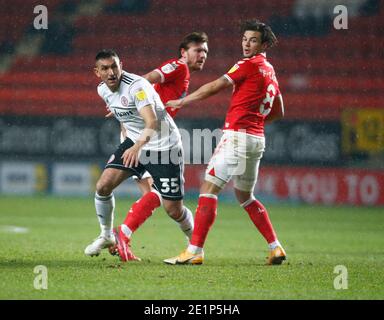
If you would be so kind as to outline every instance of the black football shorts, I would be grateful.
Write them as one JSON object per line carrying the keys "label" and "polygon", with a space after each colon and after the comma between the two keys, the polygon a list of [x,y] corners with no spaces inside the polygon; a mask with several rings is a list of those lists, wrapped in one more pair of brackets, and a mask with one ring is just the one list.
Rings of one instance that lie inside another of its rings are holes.
{"label": "black football shorts", "polygon": [[147,170],[152,176],[154,183],[153,187],[159,192],[164,199],[174,201],[183,199],[184,193],[184,175],[183,177],[184,167],[183,151],[182,147],[178,146],[170,150],[162,151],[158,151],[142,150],[139,159],[139,165],[136,167],[125,167],[121,157],[126,150],[133,146],[134,142],[128,138],[121,144],[110,158],[105,168],[113,168],[130,172],[140,179]]}

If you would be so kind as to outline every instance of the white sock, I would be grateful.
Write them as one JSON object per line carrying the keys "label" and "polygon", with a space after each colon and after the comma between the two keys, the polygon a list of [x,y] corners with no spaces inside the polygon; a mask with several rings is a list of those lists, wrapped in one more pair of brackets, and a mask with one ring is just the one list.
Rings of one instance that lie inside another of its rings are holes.
{"label": "white sock", "polygon": [[269,243],[269,247],[271,251],[272,250],[279,246],[282,247],[279,241],[277,239],[276,241]]}
{"label": "white sock", "polygon": [[189,244],[187,250],[193,254],[199,254],[203,252],[203,248],[199,247]]}
{"label": "white sock", "polygon": [[189,240],[191,240],[193,230],[194,226],[193,214],[192,213],[188,208],[184,206],[182,210],[182,212],[181,217],[177,220],[175,220],[176,224],[177,222],[179,226],[181,230],[182,230]]}
{"label": "white sock", "polygon": [[99,222],[101,230],[101,235],[108,238],[111,236],[112,232],[114,213],[115,203],[115,199],[113,193],[108,196],[99,196],[96,191],[95,196],[95,204],[96,212]]}
{"label": "white sock", "polygon": [[132,233],[133,233],[132,231],[127,225],[123,224],[121,226],[121,230],[125,235],[126,237],[131,238]]}

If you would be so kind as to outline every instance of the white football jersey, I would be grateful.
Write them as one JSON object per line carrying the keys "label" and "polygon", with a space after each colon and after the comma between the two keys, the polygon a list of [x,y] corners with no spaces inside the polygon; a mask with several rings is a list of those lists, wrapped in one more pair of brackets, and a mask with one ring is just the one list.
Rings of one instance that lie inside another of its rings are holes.
{"label": "white football jersey", "polygon": [[104,82],[100,83],[97,89],[99,95],[105,102],[118,121],[122,123],[126,131],[128,137],[135,143],[142,133],[145,127],[145,123],[139,112],[141,108],[150,105],[155,113],[159,122],[158,130],[156,134],[152,137],[150,141],[143,146],[143,150],[163,151],[171,149],[178,145],[181,146],[181,137],[178,129],[172,118],[168,114],[158,94],[150,83],[144,78],[134,74],[123,71],[119,88],[116,92],[112,92]]}

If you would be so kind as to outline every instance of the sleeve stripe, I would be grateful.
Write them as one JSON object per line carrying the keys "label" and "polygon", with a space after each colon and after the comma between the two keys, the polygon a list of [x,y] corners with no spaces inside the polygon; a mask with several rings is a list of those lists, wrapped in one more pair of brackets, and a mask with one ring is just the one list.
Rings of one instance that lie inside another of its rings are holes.
{"label": "sleeve stripe", "polygon": [[153,70],[160,74],[161,78],[161,82],[162,84],[165,80],[163,73],[158,69]]}
{"label": "sleeve stripe", "polygon": [[133,79],[127,76],[123,76],[122,78],[122,82],[123,81],[128,84],[131,84],[133,81]]}
{"label": "sleeve stripe", "polygon": [[129,85],[133,82],[128,82],[124,79],[120,80],[128,85]]}
{"label": "sleeve stripe", "polygon": [[230,82],[234,85],[235,84],[233,80],[229,75],[225,74],[224,77]]}

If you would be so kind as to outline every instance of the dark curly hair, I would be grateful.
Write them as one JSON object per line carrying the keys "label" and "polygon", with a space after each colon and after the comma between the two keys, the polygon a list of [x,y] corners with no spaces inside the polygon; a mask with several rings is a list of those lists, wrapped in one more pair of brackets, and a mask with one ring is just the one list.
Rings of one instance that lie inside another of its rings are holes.
{"label": "dark curly hair", "polygon": [[253,20],[248,20],[241,22],[241,28],[240,26],[241,33],[242,35],[246,31],[257,31],[261,33],[261,39],[262,43],[266,43],[268,44],[267,48],[270,48],[276,45],[278,41],[270,26],[269,26],[262,22],[257,19],[251,19]]}

